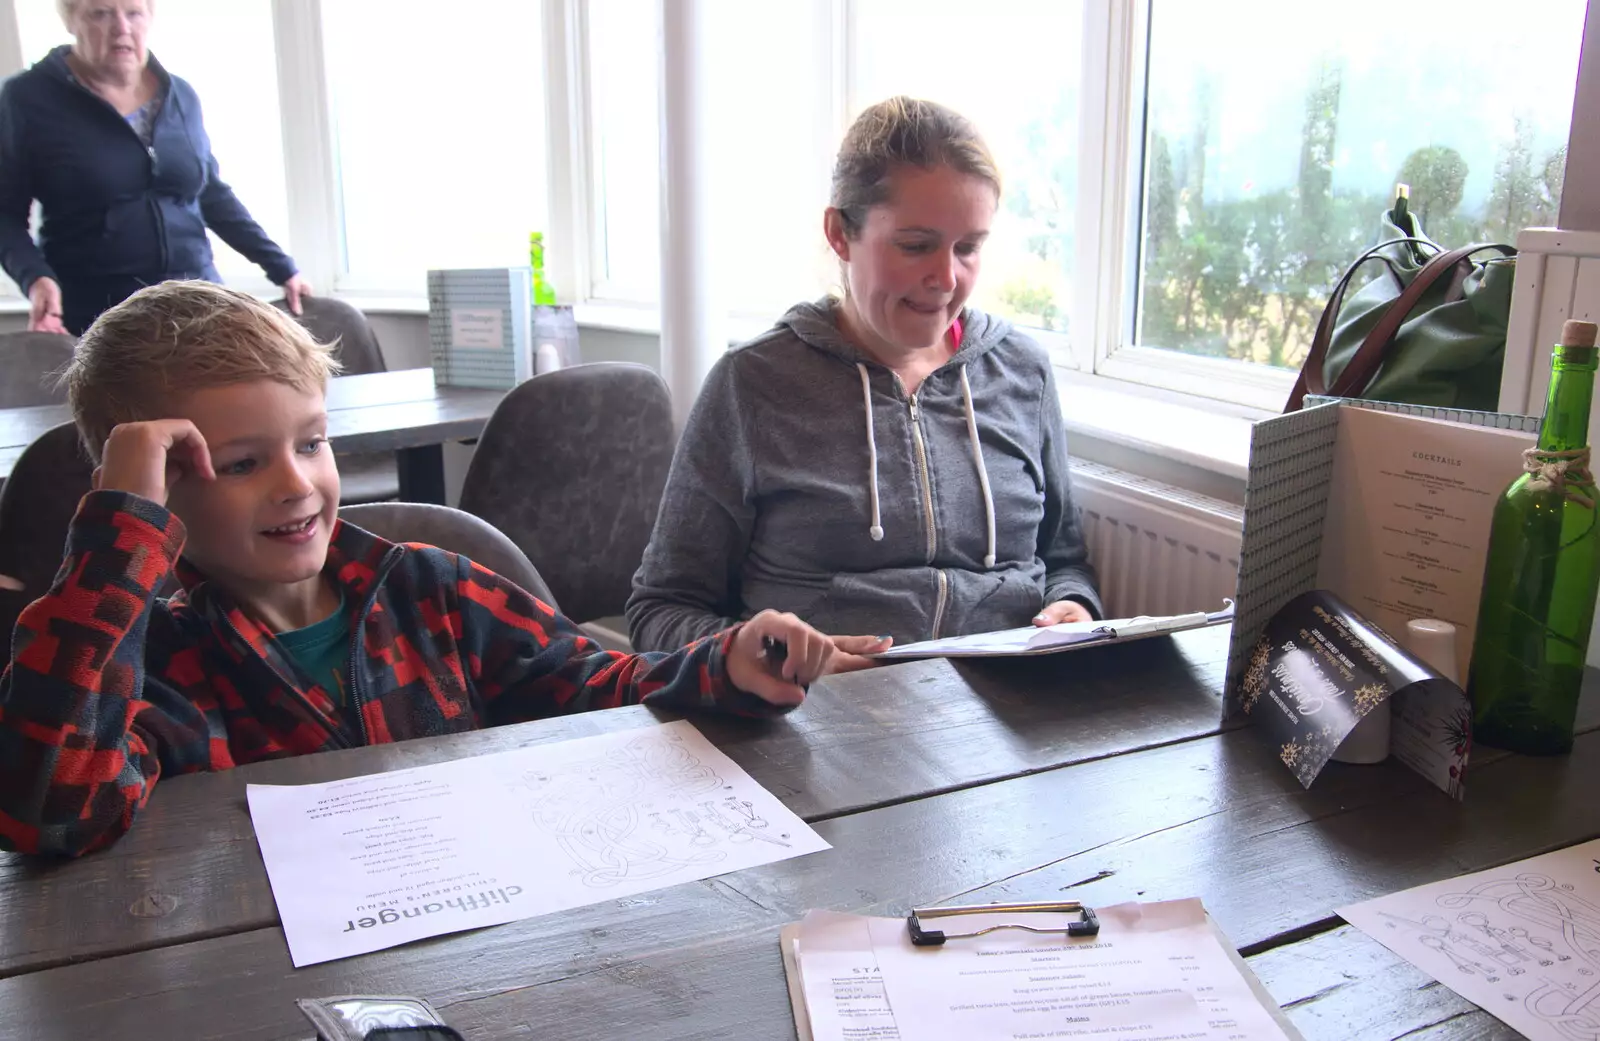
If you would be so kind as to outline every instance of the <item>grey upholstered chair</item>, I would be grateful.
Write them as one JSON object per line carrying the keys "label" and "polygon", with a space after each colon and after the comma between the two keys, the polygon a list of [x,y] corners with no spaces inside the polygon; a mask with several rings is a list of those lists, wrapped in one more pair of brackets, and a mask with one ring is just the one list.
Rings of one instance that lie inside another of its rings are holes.
{"label": "grey upholstered chair", "polygon": [[[301,297],[302,314],[295,319],[320,342],[333,344],[344,375],[358,375],[387,371],[379,341],[364,313],[349,303],[332,297]],[[347,504],[369,503],[397,499],[400,493],[397,465],[393,453],[342,453],[337,456],[342,485],[341,502]],[[287,312],[287,302],[279,299],[273,305]]]}
{"label": "grey upholstered chair", "polygon": [[[621,363],[594,363],[538,375],[512,390],[496,409],[484,429],[464,481],[459,505],[503,531],[537,566],[569,618],[582,624],[621,616],[654,525],[675,443],[670,397],[664,381],[648,367]],[[585,626],[604,646],[625,650],[627,642],[609,631]]]}
{"label": "grey upholstered chair", "polygon": [[76,428],[71,422],[51,428],[25,448],[0,492],[0,627],[6,652],[0,661],[10,660],[12,634],[20,610],[47,591],[62,560],[67,531],[80,499],[91,487],[93,466],[81,447]]}
{"label": "grey upholstered chair", "polygon": [[33,332],[0,333],[0,409],[25,407],[60,403],[66,400],[65,389],[58,388],[56,378],[72,359],[75,343],[73,337],[57,334]]}
{"label": "grey upholstered chair", "polygon": [[417,542],[432,545],[462,555],[510,580],[551,607],[559,610],[553,595],[535,567],[507,536],[476,516],[446,506],[416,503],[388,502],[345,506],[339,511],[342,519],[393,542]]}

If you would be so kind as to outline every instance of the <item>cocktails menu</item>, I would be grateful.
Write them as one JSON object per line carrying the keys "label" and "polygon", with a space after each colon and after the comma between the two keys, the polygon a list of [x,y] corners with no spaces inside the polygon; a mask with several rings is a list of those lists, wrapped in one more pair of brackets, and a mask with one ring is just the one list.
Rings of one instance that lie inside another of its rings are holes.
{"label": "cocktails menu", "polygon": [[1408,620],[1427,617],[1451,622],[1457,629],[1456,675],[1467,677],[1493,509],[1497,499],[1522,469],[1522,452],[1534,443],[1529,433],[1356,408],[1340,409],[1327,508],[1323,526],[1316,586],[1333,591],[1366,617],[1392,633],[1405,633]]}

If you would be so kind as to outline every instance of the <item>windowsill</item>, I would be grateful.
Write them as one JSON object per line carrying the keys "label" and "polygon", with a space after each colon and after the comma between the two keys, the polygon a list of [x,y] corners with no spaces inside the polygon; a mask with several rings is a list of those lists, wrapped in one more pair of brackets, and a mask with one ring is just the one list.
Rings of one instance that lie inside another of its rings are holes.
{"label": "windowsill", "polygon": [[1064,419],[1069,436],[1091,438],[1241,481],[1248,477],[1251,426],[1271,414],[1263,411],[1070,370],[1056,370]]}

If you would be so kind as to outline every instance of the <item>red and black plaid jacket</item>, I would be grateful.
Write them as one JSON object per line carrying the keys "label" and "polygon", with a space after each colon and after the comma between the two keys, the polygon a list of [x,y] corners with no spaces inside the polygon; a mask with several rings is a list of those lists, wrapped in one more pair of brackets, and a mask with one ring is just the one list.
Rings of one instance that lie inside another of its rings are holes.
{"label": "red and black plaid jacket", "polygon": [[108,844],[125,831],[160,777],[338,748],[403,740],[630,703],[717,706],[750,715],[776,711],[730,684],[724,663],[734,629],[706,638],[677,653],[628,656],[603,650],[563,617],[509,581],[463,558],[432,547],[392,544],[349,524],[335,527],[324,573],[342,586],[352,611],[349,707],[343,711],[216,585],[185,573],[186,590],[166,602],[155,595],[177,564],[185,533],[176,516],[154,502],[121,492],[94,492],[84,497],[70,530],[64,562],[50,592],[23,611],[17,626],[12,664],[0,679],[0,849],[75,855]]}

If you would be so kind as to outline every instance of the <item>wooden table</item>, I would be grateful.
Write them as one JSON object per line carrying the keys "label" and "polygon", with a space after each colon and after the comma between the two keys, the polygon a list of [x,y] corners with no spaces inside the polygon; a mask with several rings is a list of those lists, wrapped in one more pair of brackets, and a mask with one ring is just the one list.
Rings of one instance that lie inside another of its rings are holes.
{"label": "wooden table", "polygon": [[[445,503],[442,444],[447,441],[476,437],[503,396],[504,391],[435,386],[432,369],[423,368],[333,378],[328,388],[329,438],[337,453],[395,452],[403,501]],[[8,477],[23,449],[42,433],[72,418],[65,404],[0,410],[0,484]]]}
{"label": "wooden table", "polygon": [[814,907],[880,914],[953,899],[974,902],[1067,895],[1093,903],[1199,896],[1308,1038],[1475,1038],[1516,1036],[1338,920],[1334,907],[1600,836],[1600,676],[1586,688],[1578,747],[1570,757],[1532,760],[1483,750],[1475,756],[1466,803],[1457,805],[1400,766],[1333,766],[1306,793],[1253,731],[1223,724],[1219,702],[1228,630],[1224,627],[1130,645],[1014,662],[917,662],[820,682],[801,711],[772,723],[695,716],[710,739],[817,828],[834,850],[634,897],[297,970],[291,967],[243,800],[245,784],[319,781],[649,724],[662,717],[637,707],[452,737],[331,753],[162,782],[134,830],[109,851],[66,864],[0,856],[0,1038],[209,1037],[239,1039],[307,1038],[293,998],[352,992],[416,994],[431,999],[468,1038],[793,1038],[794,1032],[777,945],[777,929]]}

